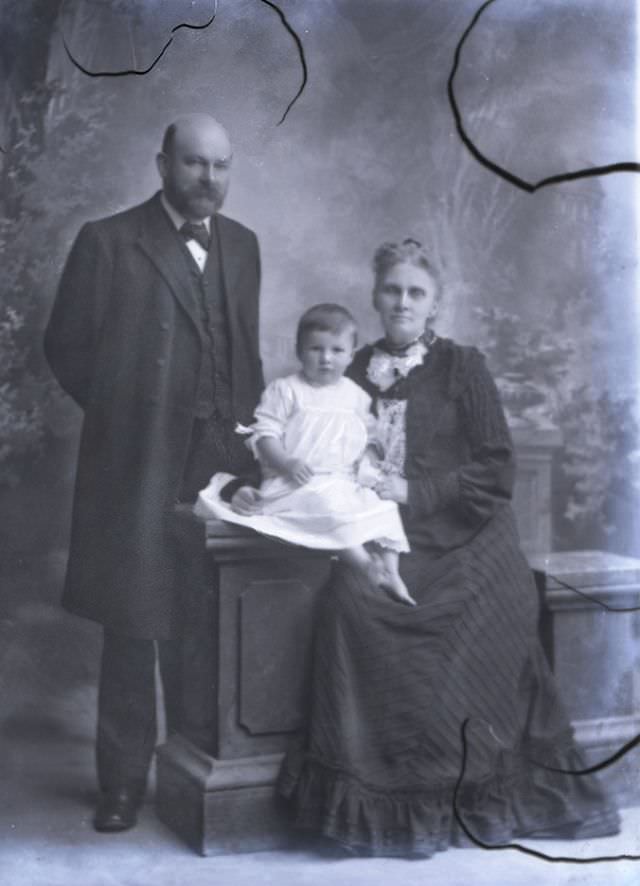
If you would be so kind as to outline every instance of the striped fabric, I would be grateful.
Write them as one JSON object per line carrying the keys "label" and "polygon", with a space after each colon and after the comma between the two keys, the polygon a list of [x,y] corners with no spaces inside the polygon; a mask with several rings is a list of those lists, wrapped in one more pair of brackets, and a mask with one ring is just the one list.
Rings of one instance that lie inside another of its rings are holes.
{"label": "striped fabric", "polygon": [[290,750],[281,774],[279,790],[293,801],[297,824],[334,839],[353,850],[378,855],[426,855],[466,841],[453,816],[453,792],[462,767],[461,725],[468,717],[468,761],[457,805],[470,831],[481,840],[499,844],[518,836],[593,837],[617,832],[618,813],[608,805],[597,779],[549,773],[532,762],[573,770],[585,765],[573,743],[571,729],[537,638],[537,594],[527,566],[516,545],[504,542],[515,531],[510,510],[504,507],[467,548],[430,563],[412,555],[404,577],[420,605],[413,610],[373,591],[349,569],[339,569],[321,604],[317,629],[311,717],[306,741]]}
{"label": "striped fabric", "polygon": [[[438,339],[423,363],[384,396],[408,397],[405,472],[409,482],[409,506],[403,514],[412,552],[401,558],[402,575],[419,606],[411,609],[376,592],[347,567],[338,567],[319,607],[308,730],[286,757],[278,784],[282,794],[290,799],[298,825],[336,840],[353,851],[380,855],[425,856],[467,840],[453,816],[454,791],[462,766],[462,725],[467,719],[468,756],[464,780],[458,792],[458,810],[471,833],[483,842],[501,844],[517,836],[591,837],[616,833],[620,822],[596,778],[554,774],[535,764],[573,770],[584,766],[538,639],[538,597],[532,576],[520,548],[509,499],[513,478],[513,450],[495,386],[478,351]],[[372,348],[365,347],[355,358],[350,376],[376,396],[365,374]]]}

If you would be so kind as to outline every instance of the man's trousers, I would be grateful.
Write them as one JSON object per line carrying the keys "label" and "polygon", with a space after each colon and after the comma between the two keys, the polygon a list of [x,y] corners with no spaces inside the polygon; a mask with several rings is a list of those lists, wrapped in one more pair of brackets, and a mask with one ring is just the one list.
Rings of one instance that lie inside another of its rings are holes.
{"label": "man's trousers", "polygon": [[[99,786],[104,791],[125,786],[143,793],[157,738],[156,687],[155,681],[156,663],[158,659],[164,695],[167,733],[178,731],[183,718],[182,701],[183,684],[182,671],[182,623],[174,625],[174,636],[166,640],[139,639],[105,629],[99,684],[96,754]],[[235,440],[227,422],[213,419],[195,419],[190,448],[178,501],[193,502],[199,490],[206,486],[217,465],[221,465],[220,470],[238,470],[238,462],[247,459],[247,450]]]}

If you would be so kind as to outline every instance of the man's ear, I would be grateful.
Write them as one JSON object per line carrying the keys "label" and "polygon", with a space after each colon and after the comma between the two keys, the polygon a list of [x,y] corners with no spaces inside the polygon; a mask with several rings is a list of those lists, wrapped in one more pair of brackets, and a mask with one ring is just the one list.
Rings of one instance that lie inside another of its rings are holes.
{"label": "man's ear", "polygon": [[157,167],[160,177],[164,180],[167,174],[168,160],[167,155],[160,151],[156,156],[156,163]]}

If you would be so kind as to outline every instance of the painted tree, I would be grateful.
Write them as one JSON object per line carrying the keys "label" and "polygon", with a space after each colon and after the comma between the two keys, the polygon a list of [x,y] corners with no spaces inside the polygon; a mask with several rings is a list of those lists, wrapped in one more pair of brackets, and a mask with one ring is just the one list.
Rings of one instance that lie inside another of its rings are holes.
{"label": "painted tree", "polygon": [[33,303],[33,285],[39,260],[32,247],[24,254],[24,247],[29,235],[29,215],[24,208],[24,193],[35,180],[29,166],[36,155],[45,149],[45,117],[50,94],[46,79],[50,35],[61,3],[36,0],[26,3],[10,0],[1,7],[0,23],[3,39],[0,43],[0,59],[4,75],[3,115],[0,125],[2,153],[0,206],[0,484],[15,481],[17,477],[16,466],[21,457],[32,454],[40,445],[44,427],[42,399],[37,373],[32,364],[32,346],[29,334]]}
{"label": "painted tree", "polygon": [[17,482],[25,465],[39,452],[48,432],[65,421],[68,408],[51,379],[42,359],[40,344],[42,328],[59,270],[62,249],[60,221],[87,206],[91,198],[91,181],[96,179],[95,139],[109,111],[91,100],[65,103],[60,99],[77,84],[51,78],[51,48],[55,43],[63,3],[49,0],[30,0],[29,4],[11,0],[2,7],[3,38],[9,32],[13,39],[0,42],[0,57],[6,75],[4,113],[2,121],[3,152],[0,173],[0,466],[0,486]]}

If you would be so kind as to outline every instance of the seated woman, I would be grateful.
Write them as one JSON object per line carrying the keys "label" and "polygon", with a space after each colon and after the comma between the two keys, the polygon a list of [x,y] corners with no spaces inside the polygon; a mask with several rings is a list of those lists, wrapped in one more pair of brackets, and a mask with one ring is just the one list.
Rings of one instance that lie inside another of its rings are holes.
{"label": "seated woman", "polygon": [[[462,724],[468,719],[466,771],[457,794],[457,809],[469,831],[480,840],[499,845],[516,837],[588,838],[616,833],[620,821],[595,778],[552,772],[547,767],[574,770],[584,766],[537,636],[538,600],[530,569],[521,551],[510,501],[515,469],[512,443],[494,383],[478,350],[436,336],[430,328],[440,300],[440,285],[422,246],[411,239],[399,245],[385,244],[375,254],[374,302],[385,336],[357,353],[348,373],[373,399],[385,461],[377,494],[399,504],[411,551],[401,556],[401,575],[418,605],[413,609],[373,591],[363,576],[347,564],[339,564],[318,613],[308,729],[299,747],[291,748],[282,769],[278,790],[291,801],[298,825],[334,839],[352,851],[378,855],[424,856],[468,841],[454,816],[453,799],[462,764]],[[243,506],[242,490],[235,501]]]}

